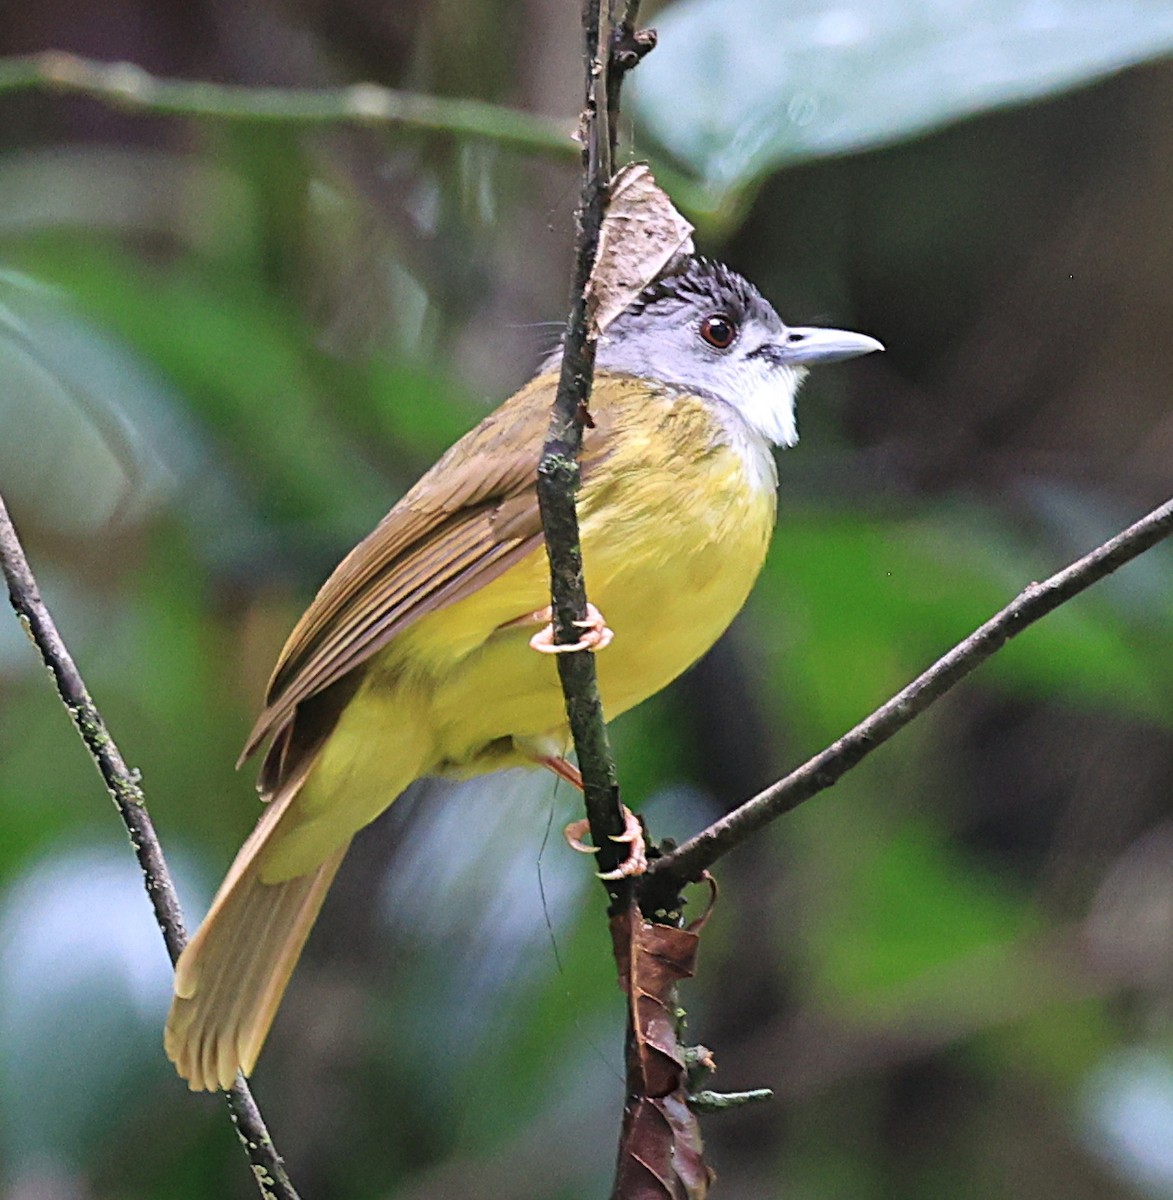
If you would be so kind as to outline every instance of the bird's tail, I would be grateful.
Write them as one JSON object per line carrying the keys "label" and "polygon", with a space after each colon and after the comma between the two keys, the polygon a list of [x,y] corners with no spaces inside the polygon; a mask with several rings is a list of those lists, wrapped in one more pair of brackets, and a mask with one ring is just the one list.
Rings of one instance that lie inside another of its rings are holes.
{"label": "bird's tail", "polygon": [[294,784],[269,802],[254,832],[240,850],[204,921],[177,961],[173,997],[164,1039],[166,1053],[193,1091],[231,1087],[238,1070],[248,1075],[254,1066],[292,972],[328,890],[349,845],[349,839],[307,874],[273,883],[261,882],[261,852],[276,832],[298,789]]}

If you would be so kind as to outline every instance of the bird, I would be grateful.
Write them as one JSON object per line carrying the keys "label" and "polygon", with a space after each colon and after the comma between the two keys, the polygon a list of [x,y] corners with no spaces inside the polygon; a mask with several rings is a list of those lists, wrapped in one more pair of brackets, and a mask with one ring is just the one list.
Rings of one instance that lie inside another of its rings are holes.
{"label": "bird", "polygon": [[192,1090],[228,1089],[239,1073],[251,1074],[299,955],[352,838],[418,779],[429,776],[465,777],[516,766],[542,766],[575,781],[564,702],[552,651],[594,650],[604,710],[610,720],[662,689],[708,651],[742,608],[765,559],[775,520],[777,476],[774,449],[796,443],[795,394],[809,367],[883,350],[880,341],[863,334],[818,327],[787,327],[755,286],[722,263],[689,253],[654,280],[598,335],[590,417],[583,434],[578,509],[585,579],[592,606],[577,643],[558,647],[552,636],[548,572],[535,481],[558,379],[560,349],[544,360],[534,378],[448,450],[333,571],[292,631],[278,659],[241,763],[269,740],[256,785],[265,805],[255,830],[242,845],[201,925],[177,961],[164,1050]]}

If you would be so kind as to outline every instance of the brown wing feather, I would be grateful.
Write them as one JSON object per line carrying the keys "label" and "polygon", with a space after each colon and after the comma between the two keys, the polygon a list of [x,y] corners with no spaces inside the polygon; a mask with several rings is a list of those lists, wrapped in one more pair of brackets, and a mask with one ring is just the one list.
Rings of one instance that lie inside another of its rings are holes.
{"label": "brown wing feather", "polygon": [[[537,465],[545,435],[557,377],[546,375],[535,379],[453,446],[344,560],[325,583],[289,637],[270,680],[266,704],[246,744],[241,762],[271,733],[287,725],[301,705],[362,664],[416,619],[471,594],[521,560],[540,544],[541,530],[535,484]],[[605,421],[598,421],[584,441],[583,474],[601,460],[606,450]],[[596,396],[614,384],[601,377],[596,383]]]}

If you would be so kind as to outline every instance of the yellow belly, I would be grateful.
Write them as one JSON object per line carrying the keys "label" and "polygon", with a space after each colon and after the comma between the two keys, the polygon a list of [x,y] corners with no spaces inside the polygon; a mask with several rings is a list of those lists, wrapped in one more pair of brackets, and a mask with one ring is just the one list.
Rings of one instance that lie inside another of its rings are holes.
{"label": "yellow belly", "polygon": [[[471,775],[566,752],[569,737],[555,660],[528,646],[536,627],[510,623],[549,604],[549,573],[544,547],[475,593],[415,622],[372,659],[357,692],[343,711],[289,813],[288,828],[266,848],[266,883],[305,873],[385,808],[413,779],[430,774]],[[578,500],[587,594],[614,631],[614,640],[596,659],[605,715],[612,719],[664,687],[710,648],[741,608],[763,563],[774,518],[773,480],[726,443],[711,408],[695,398],[660,396],[632,405],[613,453],[589,475]]]}
{"label": "yellow belly", "polygon": [[[578,503],[587,594],[615,633],[614,642],[595,659],[606,717],[613,718],[666,686],[711,647],[743,605],[764,560],[774,516],[774,490],[753,479],[738,451],[721,444],[701,453],[665,456],[656,446],[661,427],[628,432],[631,443],[585,485]],[[465,774],[526,761],[532,748],[562,752],[569,739],[555,661],[529,648],[533,627],[500,628],[504,623],[549,604],[549,570],[543,548],[474,595],[421,621],[385,652],[384,678],[399,676],[405,663],[428,664],[429,713],[436,759],[431,771]],[[473,643],[478,647],[455,664],[447,657],[447,648]]]}

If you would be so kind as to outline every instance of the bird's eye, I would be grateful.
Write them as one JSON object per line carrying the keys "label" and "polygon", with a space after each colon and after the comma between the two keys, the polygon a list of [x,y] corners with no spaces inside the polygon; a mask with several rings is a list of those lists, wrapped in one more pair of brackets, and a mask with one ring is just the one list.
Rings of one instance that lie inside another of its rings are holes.
{"label": "bird's eye", "polygon": [[738,330],[736,323],[725,314],[718,313],[707,316],[701,323],[699,327],[700,337],[709,345],[718,350],[726,350],[732,345],[737,336]]}

